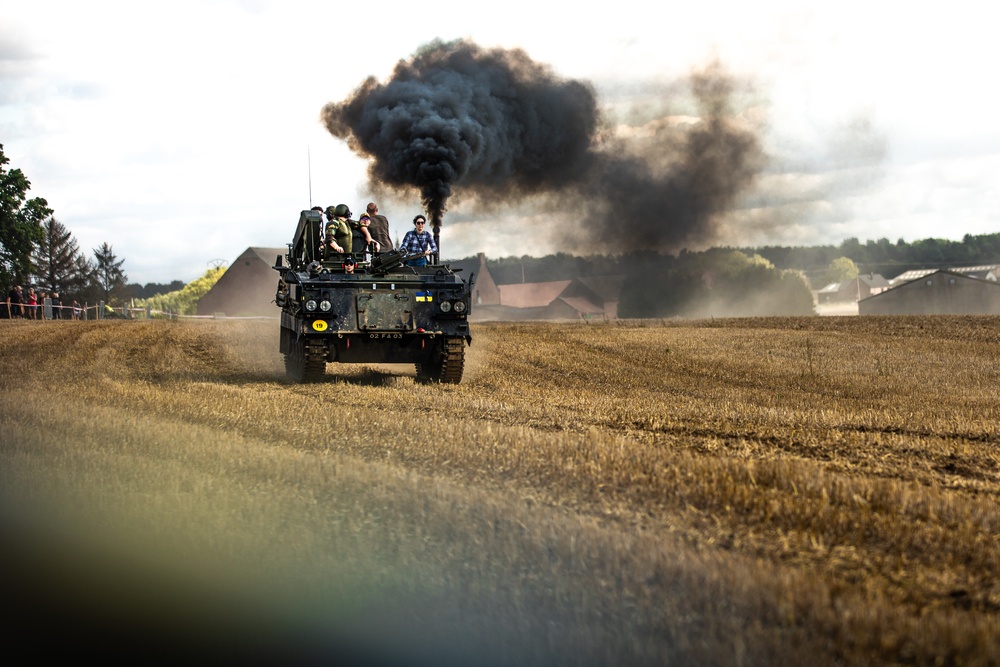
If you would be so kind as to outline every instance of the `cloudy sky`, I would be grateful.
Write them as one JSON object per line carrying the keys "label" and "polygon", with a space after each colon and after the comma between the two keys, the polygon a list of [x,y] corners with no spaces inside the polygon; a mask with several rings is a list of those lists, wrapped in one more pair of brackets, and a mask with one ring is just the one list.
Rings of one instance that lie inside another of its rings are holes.
{"label": "cloudy sky", "polygon": [[[388,78],[394,65],[433,39],[467,38],[484,47],[519,48],[563,77],[590,82],[609,111],[647,102],[713,59],[755,87],[757,106],[767,110],[765,144],[774,164],[724,225],[718,242],[733,245],[839,243],[843,240],[947,238],[1000,231],[1000,94],[993,71],[1000,58],[993,13],[982,3],[960,1],[901,9],[897,2],[811,2],[581,3],[520,2],[355,3],[237,0],[110,2],[0,0],[0,142],[13,167],[21,168],[32,183],[31,196],[43,196],[86,252],[106,241],[114,247],[132,282],[191,281],[217,262],[230,263],[248,246],[281,246],[290,240],[300,209],[345,202],[357,213],[372,196],[366,182],[366,162],[325,131],[318,118],[324,103],[346,99],[366,77]],[[460,222],[442,227],[443,256],[543,254],[558,249],[514,221],[497,224],[490,214],[451,210]],[[420,201],[379,199],[396,238],[408,230]]]}

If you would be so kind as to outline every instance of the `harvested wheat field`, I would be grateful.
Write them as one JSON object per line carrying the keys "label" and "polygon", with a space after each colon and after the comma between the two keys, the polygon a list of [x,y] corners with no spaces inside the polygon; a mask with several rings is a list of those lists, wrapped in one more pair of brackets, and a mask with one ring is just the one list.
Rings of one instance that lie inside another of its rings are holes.
{"label": "harvested wheat field", "polygon": [[817,317],[605,324],[493,323],[476,325],[462,385],[415,384],[412,369],[329,365],[324,382],[298,386],[285,380],[274,321],[0,322],[0,474],[7,605],[22,609],[23,628],[49,628],[47,641],[30,643],[35,657],[62,650],[101,656],[139,640],[145,657],[226,657],[305,663],[560,665],[995,664],[1000,651],[1000,465],[1000,318]]}

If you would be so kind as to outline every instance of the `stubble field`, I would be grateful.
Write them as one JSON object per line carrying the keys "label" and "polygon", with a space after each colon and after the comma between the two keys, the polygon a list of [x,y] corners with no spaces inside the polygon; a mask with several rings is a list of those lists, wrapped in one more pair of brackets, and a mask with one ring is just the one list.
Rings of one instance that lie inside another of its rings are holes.
{"label": "stubble field", "polygon": [[24,603],[23,625],[51,623],[53,639],[34,650],[58,652],[70,627],[75,651],[109,652],[108,638],[142,640],[148,654],[270,656],[306,663],[349,657],[398,664],[696,664],[701,665],[994,664],[1000,648],[1000,509],[1000,318],[817,317],[601,324],[491,323],[476,325],[461,386],[417,385],[411,368],[329,367],[324,383],[296,386],[284,380],[274,321],[120,322],[0,322],[0,492],[6,599]]}

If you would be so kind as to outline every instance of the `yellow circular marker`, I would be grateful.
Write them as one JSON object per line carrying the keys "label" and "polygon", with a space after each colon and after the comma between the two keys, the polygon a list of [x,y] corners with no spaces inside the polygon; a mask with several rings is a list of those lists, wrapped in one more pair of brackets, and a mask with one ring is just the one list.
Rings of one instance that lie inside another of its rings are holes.
{"label": "yellow circular marker", "polygon": [[312,325],[315,331],[321,332],[327,330],[328,326],[327,322],[323,320],[315,320]]}

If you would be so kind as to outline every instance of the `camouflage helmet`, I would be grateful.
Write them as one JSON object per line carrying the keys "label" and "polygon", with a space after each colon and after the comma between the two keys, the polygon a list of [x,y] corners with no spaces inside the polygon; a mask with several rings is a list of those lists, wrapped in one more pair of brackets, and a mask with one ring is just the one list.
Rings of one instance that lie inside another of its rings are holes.
{"label": "camouflage helmet", "polygon": [[331,218],[334,217],[335,211],[335,207],[331,205],[326,208],[325,212],[327,216]]}
{"label": "camouflage helmet", "polygon": [[340,217],[340,216],[350,218],[352,214],[347,204],[341,204],[337,205],[334,211],[334,215]]}

